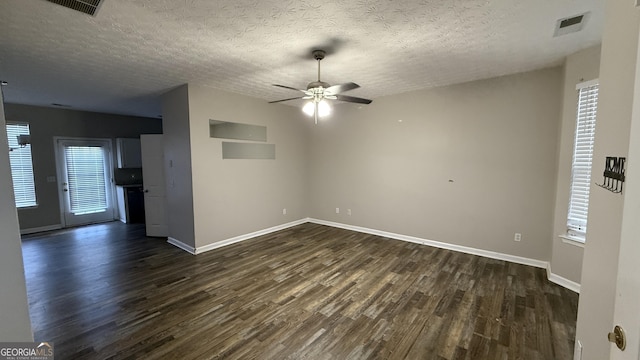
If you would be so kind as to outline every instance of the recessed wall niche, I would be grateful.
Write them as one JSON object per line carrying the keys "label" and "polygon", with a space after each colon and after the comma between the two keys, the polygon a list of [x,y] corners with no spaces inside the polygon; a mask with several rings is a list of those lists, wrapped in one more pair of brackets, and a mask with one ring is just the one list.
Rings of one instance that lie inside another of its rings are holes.
{"label": "recessed wall niche", "polygon": [[[258,125],[246,124],[209,119],[210,137],[223,139],[256,141],[263,142],[267,142],[267,127]],[[275,144],[236,142],[222,141],[222,159],[275,159]]]}
{"label": "recessed wall niche", "polygon": [[275,144],[248,143],[234,142],[222,142],[222,155],[223,159],[275,159]]}
{"label": "recessed wall niche", "polygon": [[209,119],[210,137],[215,138],[257,141],[267,142],[267,127],[263,126],[215,120]]}

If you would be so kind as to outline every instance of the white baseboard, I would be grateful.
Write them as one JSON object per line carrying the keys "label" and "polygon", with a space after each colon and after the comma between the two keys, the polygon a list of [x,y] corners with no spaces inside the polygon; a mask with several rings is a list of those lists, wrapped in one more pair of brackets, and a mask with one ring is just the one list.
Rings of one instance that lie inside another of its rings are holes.
{"label": "white baseboard", "polygon": [[302,224],[307,222],[355,231],[403,241],[445,249],[500,260],[546,269],[548,280],[575,292],[580,293],[580,284],[569,280],[551,272],[550,263],[545,261],[496,252],[431,240],[373,229],[311,218],[307,218],[227,239],[200,247],[195,248],[180,241],[174,238],[169,237],[167,242],[194,255],[233,244],[256,237]]}
{"label": "white baseboard", "polygon": [[564,287],[577,293],[580,293],[580,284],[569,280],[551,272],[550,263],[545,261],[496,252],[479,249],[458,245],[446,243],[410,236],[373,229],[316,219],[308,218],[308,222],[334,227],[395,239],[459,252],[500,260],[546,269],[548,280],[554,283]]}
{"label": "white baseboard", "polygon": [[196,250],[195,248],[180,241],[174,238],[170,237],[169,236],[167,242],[189,253],[193,255],[196,255]]}
{"label": "white baseboard", "polygon": [[315,219],[309,219],[309,222],[365,233],[371,234],[414,243],[471,254],[485,257],[495,259],[542,268],[547,268],[548,262],[539,260],[501,253],[485,250],[431,240],[373,229],[321,220]]}
{"label": "white baseboard", "polygon": [[579,294],[581,288],[581,284],[575,282],[567,279],[556,274],[552,273],[550,262],[547,266],[547,274],[548,280],[558,285],[562,286]]}
{"label": "white baseboard", "polygon": [[205,252],[253,238],[259,236],[264,235],[281,230],[302,224],[308,222],[307,218],[302,219],[261,230],[227,239],[195,248],[169,236],[167,242],[177,247],[194,255],[200,254]]}
{"label": "white baseboard", "polygon": [[195,249],[195,254],[199,254],[208,251],[218,248],[226,246],[246,240],[259,236],[264,235],[281,230],[302,224],[308,222],[307,218],[279,225],[269,228],[249,233],[206,245]]}
{"label": "white baseboard", "polygon": [[21,229],[20,232],[21,235],[31,234],[40,232],[44,232],[49,231],[62,229],[62,225],[60,224],[54,224],[56,225],[52,225],[41,227],[33,228]]}

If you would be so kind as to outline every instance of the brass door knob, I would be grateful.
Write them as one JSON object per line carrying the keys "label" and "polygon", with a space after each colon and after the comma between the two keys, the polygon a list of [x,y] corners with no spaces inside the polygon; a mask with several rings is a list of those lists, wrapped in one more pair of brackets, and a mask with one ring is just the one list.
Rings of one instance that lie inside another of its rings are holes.
{"label": "brass door knob", "polygon": [[620,326],[616,325],[613,332],[608,333],[608,340],[613,343],[615,343],[618,348],[623,351],[625,350],[626,346],[626,339],[624,331]]}

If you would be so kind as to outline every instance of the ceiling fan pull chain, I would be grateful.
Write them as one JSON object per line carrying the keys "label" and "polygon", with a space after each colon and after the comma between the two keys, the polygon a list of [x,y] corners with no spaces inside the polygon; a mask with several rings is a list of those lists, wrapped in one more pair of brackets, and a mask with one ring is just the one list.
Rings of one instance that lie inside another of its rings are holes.
{"label": "ceiling fan pull chain", "polygon": [[315,125],[317,125],[318,121],[318,102],[316,101],[314,101],[314,107],[315,105],[314,114]]}

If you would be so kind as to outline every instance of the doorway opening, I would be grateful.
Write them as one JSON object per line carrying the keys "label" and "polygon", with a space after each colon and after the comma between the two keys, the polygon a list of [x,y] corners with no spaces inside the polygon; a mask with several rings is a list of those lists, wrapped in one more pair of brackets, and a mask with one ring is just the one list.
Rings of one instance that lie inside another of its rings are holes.
{"label": "doorway opening", "polygon": [[110,139],[80,139],[56,138],[56,153],[58,177],[60,180],[59,193],[61,212],[61,220],[63,227],[69,227],[115,220],[115,203],[113,194],[112,175],[112,152]]}

